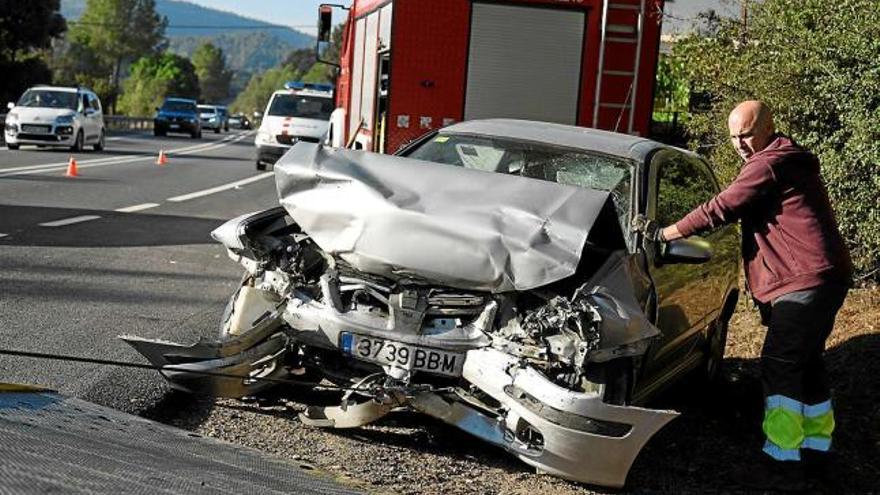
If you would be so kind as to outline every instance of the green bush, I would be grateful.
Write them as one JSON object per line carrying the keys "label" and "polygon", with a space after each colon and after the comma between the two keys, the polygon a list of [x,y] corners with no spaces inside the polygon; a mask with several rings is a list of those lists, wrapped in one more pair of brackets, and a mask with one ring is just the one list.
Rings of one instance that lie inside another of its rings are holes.
{"label": "green bush", "polygon": [[707,18],[702,30],[677,43],[672,54],[681,64],[693,89],[711,94],[714,104],[709,112],[693,114],[687,124],[695,145],[710,157],[724,181],[734,178],[741,163],[729,144],[726,123],[728,113],[738,101],[754,98],[764,100],[774,111],[778,129],[815,153],[822,161],[822,170],[842,232],[851,250],[859,278],[880,280],[880,98],[880,22],[880,2],[873,0],[767,0],[753,5],[746,26],[737,19]]}

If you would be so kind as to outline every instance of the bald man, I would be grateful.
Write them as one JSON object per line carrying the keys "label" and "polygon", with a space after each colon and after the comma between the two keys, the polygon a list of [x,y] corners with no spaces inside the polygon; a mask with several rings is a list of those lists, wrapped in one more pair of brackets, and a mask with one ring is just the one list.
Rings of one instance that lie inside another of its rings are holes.
{"label": "bald man", "polygon": [[826,340],[852,281],[852,268],[849,253],[840,234],[820,172],[819,162],[815,156],[786,137],[776,133],[771,110],[760,101],[745,101],[734,108],[728,119],[731,143],[744,162],[736,179],[723,191],[659,233],[660,241],[668,241],[689,236],[737,221],[742,225],[742,251],[748,288],[761,313],[762,321],[768,328],[761,356],[762,381],[765,395],[765,412],[762,426],[766,437],[761,463],[740,480],[745,484],[756,488],[800,490],[808,486],[801,460],[822,466],[830,448],[834,422],[830,391],[822,356]]}

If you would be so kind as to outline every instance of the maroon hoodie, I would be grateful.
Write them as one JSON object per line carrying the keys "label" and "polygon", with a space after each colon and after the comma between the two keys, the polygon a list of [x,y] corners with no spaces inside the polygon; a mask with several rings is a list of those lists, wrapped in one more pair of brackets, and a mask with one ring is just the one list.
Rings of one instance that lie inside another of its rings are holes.
{"label": "maroon hoodie", "polygon": [[739,220],[742,226],[742,247],[746,278],[752,297],[761,302],[770,302],[783,294],[815,287],[828,282],[852,284],[852,265],[849,253],[840,234],[820,172],[819,159],[784,136],[778,135],[765,149],[753,155],[744,163],[737,178],[723,191],[685,216],[676,225],[682,236],[688,236]]}

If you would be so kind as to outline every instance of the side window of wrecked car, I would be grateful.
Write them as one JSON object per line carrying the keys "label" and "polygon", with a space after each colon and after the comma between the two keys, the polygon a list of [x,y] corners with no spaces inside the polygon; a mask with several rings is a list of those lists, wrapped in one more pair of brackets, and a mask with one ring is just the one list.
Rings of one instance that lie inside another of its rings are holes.
{"label": "side window of wrecked car", "polygon": [[711,199],[716,194],[716,187],[711,178],[698,161],[678,152],[670,151],[663,154],[659,161],[657,197],[656,220],[662,225],[669,225],[679,220],[697,206]]}

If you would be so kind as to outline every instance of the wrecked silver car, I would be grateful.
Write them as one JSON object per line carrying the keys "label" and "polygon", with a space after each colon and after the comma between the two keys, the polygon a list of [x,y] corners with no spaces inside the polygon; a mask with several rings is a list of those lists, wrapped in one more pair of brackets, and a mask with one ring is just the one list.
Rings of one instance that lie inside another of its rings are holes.
{"label": "wrecked silver car", "polygon": [[[722,229],[705,239],[692,238],[659,245],[645,239],[646,223],[668,224],[719,191],[711,172],[698,156],[642,138],[554,124],[507,120],[463,122],[427,135],[394,156],[297,143],[275,166],[281,207],[232,219],[212,234],[247,271],[222,320],[219,340],[186,346],[131,337],[124,338],[158,367],[176,389],[235,397],[251,395],[276,382],[260,378],[305,377],[351,388],[334,407],[310,407],[300,418],[307,425],[343,428],[363,426],[398,408],[409,408],[437,418],[504,449],[541,471],[572,480],[608,486],[623,486],[630,466],[646,441],[678,413],[643,407],[651,395],[696,368],[709,378],[717,372],[725,344],[727,322],[736,303],[737,242],[735,229]],[[200,374],[206,371],[248,378]]]}

